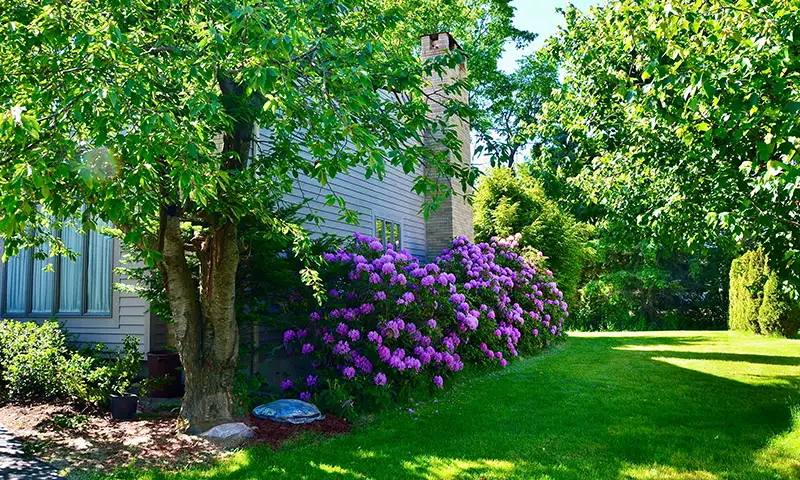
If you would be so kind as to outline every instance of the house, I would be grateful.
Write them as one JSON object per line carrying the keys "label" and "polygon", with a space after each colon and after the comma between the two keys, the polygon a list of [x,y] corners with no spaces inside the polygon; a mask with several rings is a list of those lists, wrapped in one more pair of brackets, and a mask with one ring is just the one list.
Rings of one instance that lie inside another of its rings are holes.
{"label": "house", "polygon": [[[65,227],[61,234],[67,246],[80,255],[76,262],[66,258],[36,259],[27,251],[0,265],[0,313],[2,317],[23,320],[41,320],[56,316],[81,343],[103,342],[111,348],[120,345],[124,335],[138,336],[143,351],[159,349],[168,343],[166,325],[149,312],[147,302],[133,294],[112,289],[113,283],[131,283],[113,272],[123,258],[123,251],[119,241],[95,232],[83,235]],[[378,236],[386,241],[398,244],[420,258],[433,258],[449,245],[454,237],[461,235],[473,238],[472,209],[463,196],[452,197],[442,202],[440,209],[425,220],[419,212],[425,199],[411,191],[414,177],[425,172],[404,173],[400,167],[388,166],[384,179],[366,179],[363,167],[354,168],[347,174],[332,179],[324,189],[307,177],[298,179],[293,194],[286,197],[287,202],[300,202],[310,198],[308,206],[326,221],[320,225],[306,225],[311,232],[350,235],[357,231]],[[460,47],[449,33],[428,34],[421,38],[423,58],[430,58]],[[325,196],[331,190],[344,199],[350,209],[360,212],[360,225],[356,226],[340,221],[337,208],[325,206]],[[462,65],[441,76],[436,74],[426,82],[426,94],[431,98],[444,95],[441,87],[466,74],[466,65]],[[460,120],[455,126],[462,141],[461,160],[471,159],[469,123]],[[424,143],[431,148],[439,147],[435,137],[427,133]],[[435,101],[430,104],[433,114],[442,115],[443,107]],[[53,271],[43,271],[49,261]]]}

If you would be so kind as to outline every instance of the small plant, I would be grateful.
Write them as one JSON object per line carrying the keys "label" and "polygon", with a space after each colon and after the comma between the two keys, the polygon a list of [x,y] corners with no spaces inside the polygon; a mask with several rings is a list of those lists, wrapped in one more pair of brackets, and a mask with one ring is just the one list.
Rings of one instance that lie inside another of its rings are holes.
{"label": "small plant", "polygon": [[131,335],[129,335],[123,338],[123,348],[118,351],[116,360],[111,367],[111,392],[121,394],[128,393],[136,378],[138,378],[141,372],[143,356],[139,349],[139,339]]}
{"label": "small plant", "polygon": [[88,416],[83,414],[68,415],[60,414],[53,415],[51,422],[52,426],[57,429],[68,430],[74,430],[80,428],[88,422]]}
{"label": "small plant", "polygon": [[139,393],[143,396],[149,396],[152,392],[162,390],[169,386],[173,380],[171,376],[167,375],[161,375],[163,376],[147,377],[142,379],[139,383]]}

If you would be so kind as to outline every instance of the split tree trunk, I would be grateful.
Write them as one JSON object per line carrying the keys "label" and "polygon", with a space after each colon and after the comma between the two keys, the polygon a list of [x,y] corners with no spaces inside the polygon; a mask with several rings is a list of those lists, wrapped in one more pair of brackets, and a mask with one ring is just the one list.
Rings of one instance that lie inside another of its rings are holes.
{"label": "split tree trunk", "polygon": [[[192,240],[194,253],[200,265],[198,279],[194,279],[187,258],[187,250],[180,232],[181,212],[165,209],[162,213],[163,269],[166,289],[172,312],[177,346],[187,383],[180,413],[188,431],[199,432],[231,420],[232,392],[233,382],[238,364],[239,334],[235,313],[235,298],[236,276],[239,260],[236,222],[222,220],[217,216],[204,217],[210,224]],[[223,137],[221,169],[230,172],[240,172],[247,165],[254,131],[254,113],[260,110],[263,99],[257,95],[247,96],[245,87],[235,82],[221,71],[217,77],[226,111],[233,121],[231,131],[225,133]]]}
{"label": "split tree trunk", "polygon": [[185,374],[186,388],[181,408],[181,416],[189,432],[201,432],[211,427],[231,420],[231,391],[238,360],[238,328],[234,310],[236,272],[239,260],[236,225],[231,223],[218,227],[212,227],[207,236],[194,239],[197,258],[200,262],[199,281],[193,278],[187,259],[178,216],[167,216],[164,227],[163,262],[166,288],[173,317],[177,346]]}

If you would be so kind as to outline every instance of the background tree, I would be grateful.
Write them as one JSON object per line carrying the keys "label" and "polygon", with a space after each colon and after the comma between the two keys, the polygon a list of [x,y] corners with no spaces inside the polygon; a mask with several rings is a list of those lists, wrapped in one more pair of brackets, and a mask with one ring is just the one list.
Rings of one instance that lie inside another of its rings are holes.
{"label": "background tree", "polygon": [[[231,419],[231,385],[238,359],[238,335],[234,310],[234,285],[239,258],[237,228],[244,216],[296,236],[298,249],[304,247],[304,233],[272,214],[297,175],[304,174],[322,183],[356,165],[366,165],[367,175],[380,177],[388,163],[410,171],[422,162],[465,184],[475,176],[471,168],[449,163],[446,151],[435,153],[423,148],[419,137],[426,128],[442,130],[444,146],[458,152],[458,141],[447,119],[431,119],[421,91],[424,72],[416,53],[419,31],[416,17],[423,11],[437,14],[430,24],[441,24],[442,13],[421,2],[338,0],[254,3],[230,1],[131,3],[43,2],[0,1],[0,73],[0,235],[5,239],[5,258],[27,246],[38,256],[67,253],[62,241],[50,233],[68,219],[77,218],[84,229],[94,229],[101,220],[113,223],[125,243],[141,249],[145,263],[158,269],[164,279],[187,385],[180,414],[194,431]],[[508,2],[441,3],[451,16],[446,24],[470,31],[485,27],[498,36],[510,31]],[[432,181],[420,176],[413,187],[419,194],[433,194],[433,209],[441,192]],[[428,72],[463,62],[460,51],[427,65]],[[505,6],[505,16],[493,16],[493,5]],[[199,262],[199,277],[191,276],[190,262]],[[305,269],[305,281],[315,283],[314,271]],[[447,111],[458,115],[464,107],[453,103]],[[390,101],[383,92],[406,93]],[[413,38],[413,46],[397,48]],[[491,64],[491,50],[483,57]]]}
{"label": "background tree", "polygon": [[[798,88],[800,23],[796,1],[718,0],[711,1],[615,0],[584,14],[572,7],[565,9],[566,25],[541,53],[564,68],[563,85],[543,108],[539,132],[548,139],[563,131],[578,148],[563,156],[571,162],[561,179],[579,188],[583,202],[599,205],[616,233],[634,239],[646,234],[665,246],[700,251],[722,231],[740,245],[761,244],[785,286],[800,287],[800,213],[798,195],[800,172],[795,154],[800,146],[800,92]],[[546,156],[560,153],[557,148],[543,151]]]}
{"label": "background tree", "polygon": [[536,250],[528,253],[538,256],[540,250],[544,256],[544,264],[552,270],[568,303],[573,302],[581,277],[582,267],[591,255],[588,245],[590,226],[578,222],[555,202],[547,198],[541,185],[523,169],[514,172],[508,168],[495,168],[482,178],[475,195],[474,207],[476,240],[488,241],[493,237],[504,238],[521,232],[520,246]]}
{"label": "background tree", "polygon": [[476,99],[481,112],[474,125],[478,144],[476,154],[488,156],[492,165],[512,167],[517,161],[522,159],[529,149],[539,150],[543,142],[533,128],[544,104],[558,84],[557,70],[554,64],[533,54],[524,58],[513,73],[507,74],[498,71],[490,76],[490,81],[485,83]]}

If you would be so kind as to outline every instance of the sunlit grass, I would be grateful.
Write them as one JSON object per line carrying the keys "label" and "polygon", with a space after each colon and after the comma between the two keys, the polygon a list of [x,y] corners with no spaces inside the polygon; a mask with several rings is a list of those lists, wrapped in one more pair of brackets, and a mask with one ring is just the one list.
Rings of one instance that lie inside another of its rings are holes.
{"label": "sunlit grass", "polygon": [[403,408],[384,413],[352,434],[330,439],[306,437],[274,452],[265,447],[245,449],[219,465],[173,473],[126,471],[117,473],[122,478],[170,478],[243,480],[265,478],[288,479],[320,478],[329,479],[635,479],[695,480],[800,479],[800,341],[756,337],[726,332],[670,332],[654,333],[576,335],[550,353],[515,363],[504,370],[464,379],[437,399],[415,407],[412,415]]}

